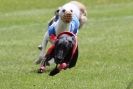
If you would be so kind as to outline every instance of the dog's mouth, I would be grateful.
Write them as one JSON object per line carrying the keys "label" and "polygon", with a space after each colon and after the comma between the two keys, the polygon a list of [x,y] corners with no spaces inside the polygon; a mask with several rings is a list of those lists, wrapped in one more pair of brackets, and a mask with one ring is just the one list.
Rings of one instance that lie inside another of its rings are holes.
{"label": "dog's mouth", "polygon": [[70,12],[65,12],[63,16],[61,17],[62,21],[66,23],[70,23],[72,19],[72,13]]}

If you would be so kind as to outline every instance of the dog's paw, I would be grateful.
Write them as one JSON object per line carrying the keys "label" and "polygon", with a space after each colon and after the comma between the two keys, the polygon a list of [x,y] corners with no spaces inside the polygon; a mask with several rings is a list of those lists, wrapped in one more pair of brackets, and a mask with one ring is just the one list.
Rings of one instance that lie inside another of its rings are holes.
{"label": "dog's paw", "polygon": [[43,66],[38,69],[38,73],[42,73],[45,72],[45,67]]}
{"label": "dog's paw", "polygon": [[63,70],[67,69],[68,65],[69,64],[63,63],[62,64],[58,64],[57,68],[60,70],[62,70],[65,69]]}
{"label": "dog's paw", "polygon": [[38,45],[38,49],[41,50],[42,50],[42,45]]}
{"label": "dog's paw", "polygon": [[56,68],[52,70],[49,75],[52,76],[53,76],[59,73],[60,71],[60,70]]}

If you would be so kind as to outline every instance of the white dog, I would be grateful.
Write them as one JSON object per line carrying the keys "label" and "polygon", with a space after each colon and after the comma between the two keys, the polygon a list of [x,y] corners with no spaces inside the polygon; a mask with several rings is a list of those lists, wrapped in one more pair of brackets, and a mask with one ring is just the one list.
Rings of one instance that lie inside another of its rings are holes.
{"label": "white dog", "polygon": [[56,36],[60,33],[65,31],[69,31],[75,33],[73,34],[77,34],[79,27],[80,29],[87,20],[86,14],[87,14],[85,6],[81,3],[77,1],[70,1],[70,2],[66,4],[59,8],[56,12],[56,17],[55,15],[49,23],[49,26],[47,31],[44,36],[42,43],[40,46],[41,50],[38,60],[36,62],[38,65],[41,61],[41,59],[42,61],[45,55],[46,48],[48,41],[51,41],[49,42],[54,43],[54,40],[52,40],[56,37],[53,37],[53,35]]}

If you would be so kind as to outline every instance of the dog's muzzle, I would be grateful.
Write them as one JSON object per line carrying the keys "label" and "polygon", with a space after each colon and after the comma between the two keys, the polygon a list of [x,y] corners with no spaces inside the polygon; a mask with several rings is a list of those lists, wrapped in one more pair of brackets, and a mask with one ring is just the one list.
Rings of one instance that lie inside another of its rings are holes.
{"label": "dog's muzzle", "polygon": [[72,19],[72,14],[73,13],[69,12],[66,11],[62,17],[61,16],[62,21],[66,23],[70,23]]}

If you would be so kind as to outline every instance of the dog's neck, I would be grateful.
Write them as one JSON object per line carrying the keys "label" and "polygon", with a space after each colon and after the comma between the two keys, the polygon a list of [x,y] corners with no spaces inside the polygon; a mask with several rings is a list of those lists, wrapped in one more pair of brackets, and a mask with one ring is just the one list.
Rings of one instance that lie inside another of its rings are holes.
{"label": "dog's neck", "polygon": [[60,17],[59,20],[57,22],[56,31],[56,35],[57,35],[62,32],[67,31],[68,31],[68,29],[69,23],[64,23],[61,19]]}

